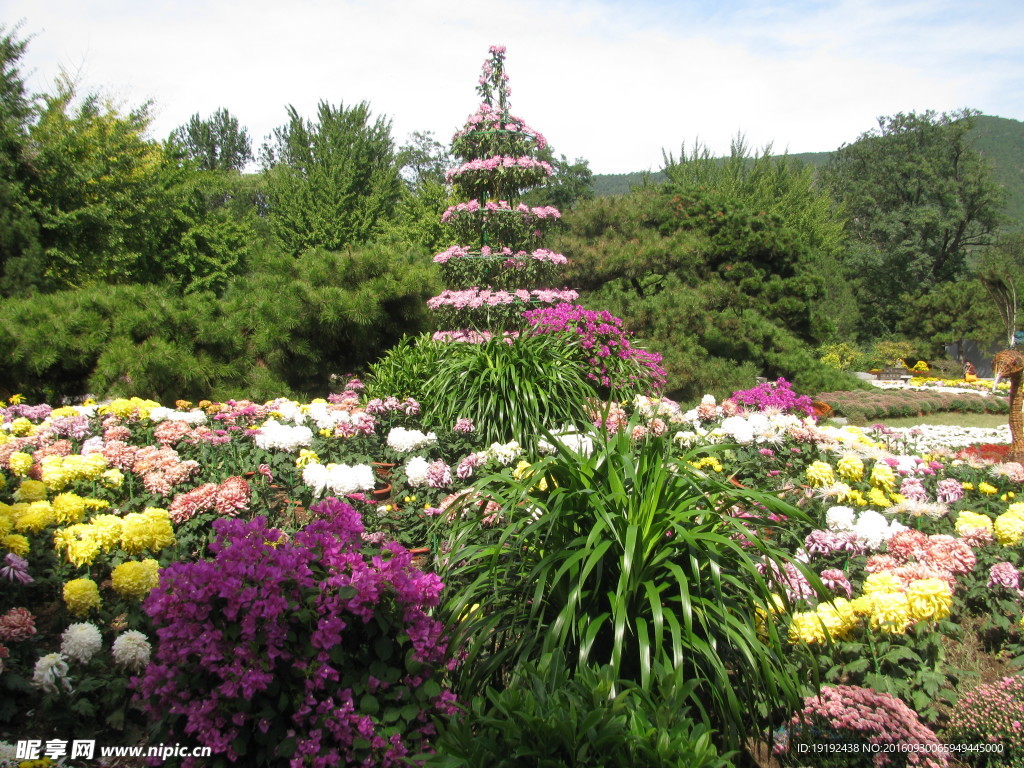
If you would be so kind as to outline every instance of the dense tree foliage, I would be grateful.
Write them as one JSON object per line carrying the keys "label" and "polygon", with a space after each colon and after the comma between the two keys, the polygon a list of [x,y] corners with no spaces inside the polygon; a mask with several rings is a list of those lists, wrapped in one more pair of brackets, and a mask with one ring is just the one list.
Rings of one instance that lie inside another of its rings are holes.
{"label": "dense tree foliage", "polygon": [[941,283],[964,276],[970,251],[988,245],[999,222],[1000,197],[987,163],[965,138],[976,113],[966,110],[938,115],[933,112],[900,114],[879,119],[879,128],[862,135],[856,142],[838,148],[825,171],[825,178],[846,210],[849,230],[854,243],[847,258],[847,276],[857,283],[857,292],[872,305],[861,330],[869,335],[893,330],[904,312],[899,297],[906,292],[917,298]]}
{"label": "dense tree foliage", "polygon": [[301,117],[293,106],[288,108],[289,123],[275,130],[271,141],[264,145],[261,158],[266,174],[269,216],[274,234],[284,249],[295,255],[314,247],[336,250],[373,238],[393,211],[401,192],[400,168],[390,130],[390,121],[380,117],[372,121],[369,105],[365,102],[351,107],[320,102],[315,122]]}
{"label": "dense tree foliage", "polygon": [[201,119],[198,113],[192,116],[188,123],[176,129],[171,135],[170,140],[180,145],[188,157],[196,162],[200,170],[215,171],[242,171],[253,158],[251,142],[248,132],[228,110],[220,108],[209,119]]}

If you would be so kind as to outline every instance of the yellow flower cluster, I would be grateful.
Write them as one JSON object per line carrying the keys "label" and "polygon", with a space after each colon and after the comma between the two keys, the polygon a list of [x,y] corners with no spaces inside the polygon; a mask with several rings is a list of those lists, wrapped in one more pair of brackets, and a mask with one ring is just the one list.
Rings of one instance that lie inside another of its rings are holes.
{"label": "yellow flower cluster", "polygon": [[812,463],[806,470],[806,475],[811,486],[818,487],[829,485],[835,482],[832,465],[819,460]]}
{"label": "yellow flower cluster", "polygon": [[79,415],[79,411],[72,406],[62,406],[51,411],[48,418],[49,420],[68,417],[74,417]]}
{"label": "yellow flower cluster", "polygon": [[719,459],[713,456],[707,456],[699,459],[695,462],[687,462],[695,469],[700,470],[708,468],[715,472],[720,473],[724,471],[724,468]]}
{"label": "yellow flower cluster", "polygon": [[74,493],[62,493],[53,498],[51,503],[57,522],[61,524],[78,523],[82,521],[86,508],[86,500]]}
{"label": "yellow flower cluster", "polygon": [[167,510],[153,507],[146,509],[141,513],[130,513],[122,518],[121,546],[127,553],[136,554],[146,549],[155,552],[174,543],[175,538]]}
{"label": "yellow flower cluster", "polygon": [[1009,505],[1008,510],[996,518],[993,526],[994,534],[999,543],[1005,546],[1017,546],[1024,538],[1024,504],[1019,503]]}
{"label": "yellow flower cluster", "polygon": [[33,466],[34,460],[32,455],[24,452],[13,452],[9,458],[8,465],[12,473],[18,476],[22,477],[26,476]]}
{"label": "yellow flower cluster", "polygon": [[104,486],[111,489],[119,489],[122,485],[124,481],[124,476],[120,469],[114,468],[103,472],[100,479]]}
{"label": "yellow flower cluster", "polygon": [[902,580],[892,573],[885,571],[878,571],[868,574],[863,583],[863,594],[867,596],[872,596],[879,593],[890,592],[901,592],[904,588]]}
{"label": "yellow flower cluster", "polygon": [[6,550],[20,556],[26,556],[30,549],[30,543],[27,537],[19,534],[5,534],[0,539],[0,546]]}
{"label": "yellow flower cluster", "polygon": [[320,463],[319,456],[313,451],[306,449],[300,449],[298,458],[295,463],[297,468],[302,468],[311,463]]}
{"label": "yellow flower cluster", "polygon": [[[517,480],[523,480],[529,478],[533,475],[532,466],[527,460],[520,460],[513,471],[513,478]],[[541,477],[540,481],[535,484],[531,490],[537,490],[543,492],[548,490],[548,483],[547,478]],[[701,459],[702,463],[706,459]]]}
{"label": "yellow flower cluster", "polygon": [[982,493],[988,495],[993,495],[998,492],[998,488],[995,487],[986,482],[981,482],[978,486],[977,490]]}
{"label": "yellow flower cluster", "polygon": [[914,580],[907,588],[906,595],[910,617],[913,622],[924,620],[934,621],[949,617],[952,605],[952,595],[949,585],[945,580],[936,578]]}
{"label": "yellow flower cluster", "polygon": [[896,476],[894,470],[889,465],[879,461],[873,466],[870,477],[871,486],[890,492],[894,489],[896,482]]}
{"label": "yellow flower cluster", "polygon": [[870,595],[872,608],[870,616],[870,625],[872,629],[879,630],[892,634],[904,634],[912,621],[907,594],[900,592],[878,592]]}
{"label": "yellow flower cluster", "polygon": [[146,596],[158,583],[159,566],[155,559],[148,558],[141,561],[129,561],[121,564],[114,568],[111,575],[113,589],[119,594],[129,598],[140,599]]}
{"label": "yellow flower cluster", "polygon": [[847,637],[859,625],[859,619],[852,602],[842,597],[838,597],[832,602],[819,604],[814,611],[797,612],[793,614],[789,632],[790,643],[804,642],[809,644],[822,643]]}
{"label": "yellow flower cluster", "polygon": [[883,508],[888,508],[893,505],[883,489],[879,487],[872,487],[869,492],[867,497],[867,501],[869,504]]}
{"label": "yellow flower cluster", "polygon": [[116,548],[120,542],[122,527],[122,519],[112,514],[95,515],[89,524],[79,523],[54,531],[54,549],[59,553],[64,553],[70,563],[78,567],[91,564],[101,552],[108,552]]}
{"label": "yellow flower cluster", "polygon": [[44,500],[28,503],[19,503],[9,507],[15,516],[15,528],[18,532],[35,534],[56,523],[56,518],[50,504]]}
{"label": "yellow flower cluster", "polygon": [[86,578],[79,578],[65,583],[63,590],[63,599],[70,613],[76,616],[84,616],[92,610],[100,607],[101,603],[98,586],[93,580]]}
{"label": "yellow flower cluster", "polygon": [[38,429],[30,420],[24,417],[20,417],[13,420],[10,425],[9,431],[16,436],[22,437],[35,434]]}
{"label": "yellow flower cluster", "polygon": [[986,515],[965,510],[959,512],[955,522],[955,529],[958,535],[963,536],[979,529],[993,531],[993,522],[991,518]]}
{"label": "yellow flower cluster", "polygon": [[841,478],[850,481],[859,481],[863,479],[864,471],[864,465],[862,460],[854,454],[848,454],[841,457],[837,463],[837,470]]}
{"label": "yellow flower cluster", "polygon": [[43,481],[48,488],[54,490],[61,490],[68,484],[76,480],[95,481],[99,480],[107,469],[107,461],[101,453],[96,452],[85,455],[53,456],[44,457],[41,463]]}
{"label": "yellow flower cluster", "polygon": [[136,397],[129,398],[118,398],[105,405],[99,406],[97,413],[101,415],[111,414],[123,419],[128,419],[134,416],[141,419],[148,419],[152,410],[158,408],[160,404],[151,400],[146,400]]}
{"label": "yellow flower cluster", "polygon": [[46,486],[41,482],[37,480],[26,479],[22,481],[18,489],[13,493],[15,501],[24,502],[32,502],[45,500],[47,491]]}

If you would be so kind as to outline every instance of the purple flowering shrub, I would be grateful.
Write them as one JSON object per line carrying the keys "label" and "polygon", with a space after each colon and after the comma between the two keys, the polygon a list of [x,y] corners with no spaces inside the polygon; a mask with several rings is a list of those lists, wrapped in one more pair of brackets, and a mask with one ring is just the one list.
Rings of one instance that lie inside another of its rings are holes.
{"label": "purple flowering shrub", "polygon": [[821,687],[820,697],[809,696],[804,699],[804,708],[789,721],[787,737],[774,748],[782,765],[812,765],[822,768],[833,766],[844,768],[886,766],[901,768],[905,766],[920,766],[924,768],[946,768],[948,761],[934,732],[922,724],[917,714],[901,700],[890,694],[859,686],[838,685]]}
{"label": "purple flowering shrub", "polygon": [[376,554],[363,554],[362,519],[350,505],[331,497],[312,509],[322,517],[290,537],[261,517],[254,520],[221,519],[214,522],[216,539],[210,546],[213,559],[171,564],[160,573],[160,583],[143,605],[153,622],[158,640],[151,664],[134,684],[145,711],[158,723],[165,741],[212,747],[214,758],[202,760],[202,765],[377,766],[400,765],[403,756],[429,751],[434,729],[430,716],[453,714],[455,696],[441,686],[438,676],[452,666],[441,624],[426,613],[436,605],[443,585],[438,577],[412,567],[410,553],[396,543],[384,544]]}
{"label": "purple flowering shrub", "polygon": [[783,377],[774,382],[766,382],[747,390],[741,390],[733,392],[731,400],[752,410],[778,409],[785,413],[789,413],[802,416],[813,415],[814,411],[811,398],[806,395],[798,395],[793,391],[790,383]]}
{"label": "purple flowering shrub", "polygon": [[617,391],[630,390],[645,394],[661,393],[666,383],[666,372],[661,366],[662,356],[633,346],[628,332],[622,328],[623,320],[606,311],[591,311],[577,305],[562,303],[555,306],[524,312],[523,316],[534,334],[557,333],[569,336],[588,367],[587,378],[606,388],[614,387]]}
{"label": "purple flowering shrub", "polygon": [[984,766],[1010,766],[1017,768],[1024,766],[1024,677],[1010,675],[990,684],[979,685],[961,697],[951,715],[944,736],[946,742],[968,745],[979,745],[972,751],[965,751],[961,756],[973,765]]}

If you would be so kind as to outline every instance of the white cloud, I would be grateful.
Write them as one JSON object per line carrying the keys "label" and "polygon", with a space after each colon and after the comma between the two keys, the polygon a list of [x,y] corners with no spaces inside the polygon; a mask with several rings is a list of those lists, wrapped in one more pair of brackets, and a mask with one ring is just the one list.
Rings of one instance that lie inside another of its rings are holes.
{"label": "white cloud", "polygon": [[222,0],[143,3],[138,0],[99,4],[68,0],[6,0],[6,18],[25,20],[20,33],[34,35],[23,64],[36,71],[31,85],[46,91],[61,66],[79,74],[83,89],[99,88],[134,105],[150,97],[155,103],[154,136],[162,137],[197,112],[205,116],[225,106],[247,126],[256,144],[284,119],[286,103],[311,116],[318,101],[370,102],[375,113],[391,116],[398,141],[414,130],[433,130],[444,142],[476,106],[475,81],[490,44],[507,45],[513,110],[546,135],[558,153],[588,158],[595,173],[659,168],[663,149],[675,152],[699,138],[718,153],[741,131],[755,148],[772,141],[776,150],[827,151],[873,127],[876,117],[901,111],[974,107],[988,113],[1024,120],[1020,40],[1024,35],[1024,13],[1011,3],[989,2],[969,7],[940,0],[806,0],[766,5],[752,1],[718,5],[650,0],[629,3],[576,0],[453,4],[436,0],[295,0],[286,4],[261,0],[240,4]]}

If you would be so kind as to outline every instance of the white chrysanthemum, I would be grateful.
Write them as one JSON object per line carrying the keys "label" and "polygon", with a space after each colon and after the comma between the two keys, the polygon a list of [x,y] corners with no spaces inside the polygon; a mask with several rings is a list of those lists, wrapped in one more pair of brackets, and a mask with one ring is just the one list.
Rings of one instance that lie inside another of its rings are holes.
{"label": "white chrysanthemum", "polygon": [[673,438],[673,442],[682,447],[691,447],[699,442],[700,437],[695,431],[679,431],[674,434]]}
{"label": "white chrysanthemum", "polygon": [[141,632],[134,630],[128,630],[120,635],[113,641],[112,654],[116,663],[135,671],[141,671],[149,662],[151,651],[151,646],[146,636]]}
{"label": "white chrysanthemum", "polygon": [[86,664],[102,647],[102,637],[100,631],[96,625],[89,622],[82,622],[69,625],[62,634],[61,654],[70,659]]}
{"label": "white chrysanthemum", "polygon": [[32,681],[33,685],[50,693],[59,693],[58,683],[67,691],[71,691],[71,685],[67,677],[69,668],[62,653],[50,653],[40,658],[35,664]]}
{"label": "white chrysanthemum", "polygon": [[305,423],[306,419],[306,411],[299,403],[285,399],[275,400],[272,406],[273,410],[280,414],[282,419],[292,422],[297,425],[301,425]]}
{"label": "white chrysanthemum", "polygon": [[721,422],[720,429],[734,441],[740,444],[748,444],[754,441],[754,430],[747,418],[740,416],[728,417]]}
{"label": "white chrysanthemum", "polygon": [[[590,456],[593,452],[594,446],[592,438],[586,435],[573,432],[561,432],[552,435],[556,442],[562,446],[575,453],[585,456]],[[553,454],[557,452],[556,446],[542,438],[538,443],[538,449],[541,453],[548,454]]]}
{"label": "white chrysanthemum", "polygon": [[342,496],[359,492],[372,490],[376,486],[372,468],[368,465],[362,465],[350,466],[342,464],[329,464],[325,466],[316,462],[311,462],[304,467],[302,477],[305,484],[313,488],[314,497],[320,497],[326,490],[335,495]]}
{"label": "white chrysanthemum", "polygon": [[417,430],[411,430],[401,427],[395,427],[388,433],[387,440],[388,446],[399,453],[408,453],[437,443],[437,437],[434,432],[427,433]]}
{"label": "white chrysanthemum", "polygon": [[520,444],[514,440],[504,444],[494,443],[485,451],[489,460],[494,460],[504,466],[510,465],[522,455],[522,449]]}
{"label": "white chrysanthemum", "polygon": [[716,405],[716,400],[714,396],[710,394],[707,394],[702,397],[701,404],[704,405]]}
{"label": "white chrysanthemum", "polygon": [[257,446],[265,450],[284,450],[292,453],[300,448],[309,446],[313,438],[313,434],[309,427],[301,426],[292,426],[284,425],[271,418],[262,426],[254,436],[254,441]]}
{"label": "white chrysanthemum", "polygon": [[159,406],[152,409],[149,416],[150,420],[154,422],[160,422],[165,420],[176,421],[181,421],[194,426],[204,424],[207,422],[206,414],[200,410],[182,411],[171,409],[163,406]]}
{"label": "white chrysanthemum", "polygon": [[844,506],[832,506],[826,513],[826,525],[829,530],[836,531],[848,531],[853,530],[856,519],[856,513],[852,508]]}
{"label": "white chrysanthemum", "polygon": [[863,510],[859,516],[852,530],[858,543],[870,550],[878,550],[883,543],[887,541],[890,535],[889,521],[881,514],[874,510]]}
{"label": "white chrysanthemum", "polygon": [[405,469],[405,473],[408,480],[408,484],[412,487],[424,487],[427,483],[427,474],[430,466],[428,461],[422,457],[413,457],[407,463]]}

